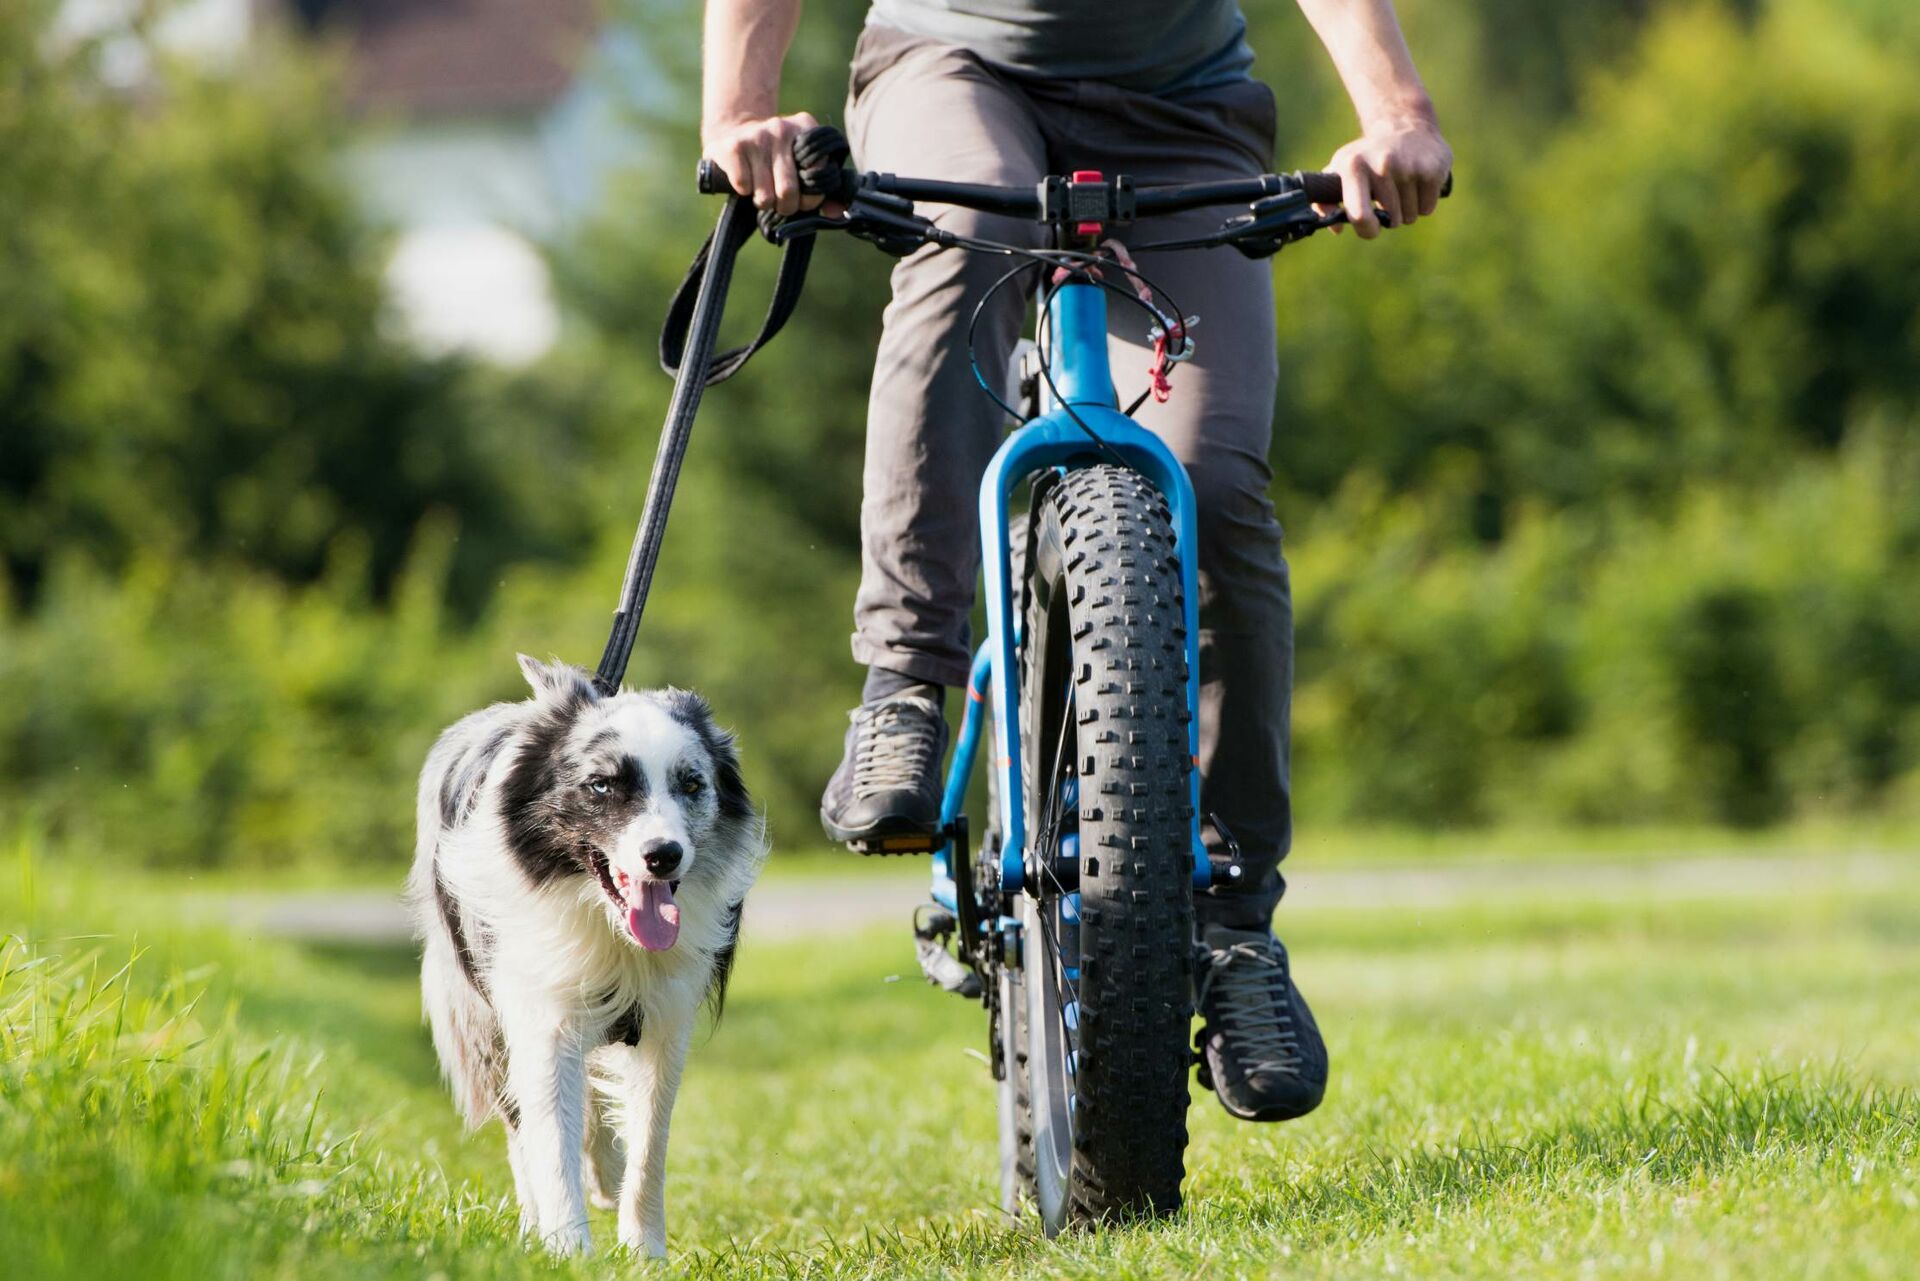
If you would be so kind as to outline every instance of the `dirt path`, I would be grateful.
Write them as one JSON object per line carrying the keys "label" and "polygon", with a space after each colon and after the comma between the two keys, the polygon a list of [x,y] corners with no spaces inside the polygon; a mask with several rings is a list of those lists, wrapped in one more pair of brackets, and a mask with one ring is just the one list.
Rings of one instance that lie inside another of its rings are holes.
{"label": "dirt path", "polygon": [[[1896,883],[1913,858],[1890,852],[1694,856],[1614,862],[1486,862],[1316,869],[1300,863],[1290,880],[1287,911],[1453,905],[1465,902],[1560,896],[1584,900],[1691,899],[1734,898],[1840,884],[1867,889]],[[863,876],[857,866],[841,877],[773,876],[756,888],[747,904],[750,927],[758,937],[801,938],[896,923],[904,929],[912,907],[924,898],[925,882],[898,864],[886,864]],[[403,942],[409,933],[406,915],[397,897],[373,890],[224,896],[195,903],[193,914],[230,919],[239,929],[319,942],[386,944]]]}

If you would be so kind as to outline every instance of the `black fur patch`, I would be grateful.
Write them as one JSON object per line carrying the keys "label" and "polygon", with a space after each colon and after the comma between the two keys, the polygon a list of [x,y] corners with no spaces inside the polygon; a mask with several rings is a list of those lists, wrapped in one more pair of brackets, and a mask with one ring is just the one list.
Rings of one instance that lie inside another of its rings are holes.
{"label": "black fur patch", "polygon": [[456,904],[436,868],[433,877],[433,887],[436,904],[443,924],[454,946],[457,960],[464,975],[484,999],[487,995],[487,990],[479,974],[475,954],[471,947]]}
{"label": "black fur patch", "polygon": [[649,796],[649,785],[640,762],[632,756],[621,756],[610,780],[620,799],[627,804],[640,805],[645,803]]}
{"label": "black fur patch", "polygon": [[642,1010],[636,1005],[617,1017],[607,1030],[604,1039],[605,1044],[624,1044],[630,1046],[638,1046],[643,1024]]}
{"label": "black fur patch", "polygon": [[440,796],[440,811],[443,824],[448,827],[457,826],[470,817],[479,799],[488,772],[511,735],[511,727],[501,727],[479,746],[464,753],[450,765],[443,778]]}
{"label": "black fur patch", "polygon": [[714,724],[710,706],[703,697],[690,690],[667,690],[661,697],[668,712],[675,720],[699,737],[714,765],[716,798],[719,814],[724,819],[738,822],[751,820],[754,816],[752,801],[741,774],[734,736]]}
{"label": "black fur patch", "polygon": [[591,868],[578,833],[558,795],[564,743],[571,728],[593,695],[583,685],[551,708],[543,708],[526,733],[503,786],[501,803],[510,849],[532,885],[537,888],[565,875],[590,873]]}

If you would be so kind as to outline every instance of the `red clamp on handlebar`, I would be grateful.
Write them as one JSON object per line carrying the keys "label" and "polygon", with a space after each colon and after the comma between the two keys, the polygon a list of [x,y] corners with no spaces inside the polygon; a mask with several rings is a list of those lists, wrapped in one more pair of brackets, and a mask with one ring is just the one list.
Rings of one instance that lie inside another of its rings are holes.
{"label": "red clamp on handlebar", "polygon": [[[1075,224],[1075,235],[1093,238],[1100,237],[1104,225],[1098,221],[1083,221]],[[1071,172],[1070,179],[1072,183],[1104,183],[1104,174],[1100,171],[1079,170]]]}

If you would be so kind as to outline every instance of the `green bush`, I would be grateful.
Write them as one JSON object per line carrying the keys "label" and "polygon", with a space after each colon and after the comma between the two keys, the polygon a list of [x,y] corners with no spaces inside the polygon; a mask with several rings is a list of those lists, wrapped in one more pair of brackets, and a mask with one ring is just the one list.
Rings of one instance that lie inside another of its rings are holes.
{"label": "green bush", "polygon": [[1828,6],[1781,0],[1749,28],[1712,5],[1667,10],[1623,70],[1596,73],[1581,111],[1544,140],[1518,148],[1470,130],[1458,137],[1460,190],[1437,219],[1368,247],[1311,243],[1280,257],[1283,391],[1275,471],[1303,500],[1330,493],[1355,469],[1376,469],[1396,488],[1420,487],[1463,450],[1478,459],[1490,505],[1474,514],[1477,532],[1496,537],[1504,506],[1540,497],[1561,503],[1664,502],[1700,476],[1768,477],[1838,443],[1848,424],[1878,412],[1905,419],[1920,407],[1920,189],[1920,78],[1911,74],[1920,42],[1877,42]]}
{"label": "green bush", "polygon": [[[586,566],[563,575],[531,564],[508,572],[481,617],[468,621],[445,604],[456,530],[446,521],[425,524],[387,602],[375,603],[365,560],[342,555],[318,583],[288,586],[264,575],[143,556],[114,576],[73,555],[51,572],[33,616],[0,619],[0,688],[18,692],[0,704],[0,813],[26,818],[68,847],[112,850],[141,863],[274,867],[354,863],[398,869],[411,857],[414,782],[433,736],[461,715],[488,702],[527,694],[512,657],[517,649],[592,666],[598,659],[626,551],[625,534],[610,536]],[[834,637],[852,587],[850,567],[823,579],[803,540],[770,513],[741,528],[726,488],[708,469],[690,468],[628,679],[637,686],[690,685],[710,695],[723,722],[741,729],[748,784],[775,815],[782,843],[816,844],[813,808],[838,746],[836,711],[854,697],[855,670],[820,644],[794,644],[794,635]],[[754,599],[782,602],[776,614],[742,607]]]}
{"label": "green bush", "polygon": [[1781,818],[1910,805],[1920,792],[1920,571],[1920,442],[1908,430],[1863,432],[1834,459],[1808,463],[1770,486],[1697,485],[1665,516],[1538,510],[1518,517],[1498,547],[1477,550],[1458,541],[1461,499],[1383,498],[1376,487],[1352,485],[1296,551],[1302,675],[1295,720],[1302,813],[1314,818],[1470,824],[1501,820],[1618,824],[1660,820],[1751,825]]}

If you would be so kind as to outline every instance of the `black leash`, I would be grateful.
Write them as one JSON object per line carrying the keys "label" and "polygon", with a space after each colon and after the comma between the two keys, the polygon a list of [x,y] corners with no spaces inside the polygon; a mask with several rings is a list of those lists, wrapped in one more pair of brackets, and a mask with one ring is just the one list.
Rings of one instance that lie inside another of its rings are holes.
{"label": "black leash", "polygon": [[675,380],[640,523],[632,546],[609,639],[595,675],[595,685],[604,696],[617,691],[625,673],[665,533],[668,513],[703,390],[736,374],[786,323],[799,299],[813,245],[811,234],[786,241],[773,297],[759,333],[748,345],[716,354],[714,349],[737,254],[754,233],[756,223],[752,200],[732,194],[726,200],[715,230],[696,256],[670,304],[659,342],[660,364]]}
{"label": "black leash", "polygon": [[[716,227],[696,256],[671,301],[659,340],[659,362],[676,378],[640,523],[633,543],[609,639],[595,675],[595,687],[605,696],[617,691],[624,677],[664,536],[670,504],[703,390],[733,376],[786,325],[801,295],[814,241],[813,232],[778,238],[783,250],[773,295],[758,334],[746,346],[714,353],[736,256],[755,231],[756,219],[751,199],[731,192],[724,176],[708,162],[702,160],[698,187],[707,193],[729,192]],[[796,140],[794,153],[803,191],[830,195],[837,189],[826,184],[842,178],[849,151],[845,138],[832,127],[820,125]],[[771,213],[761,216],[759,226],[772,241],[780,220]]]}

